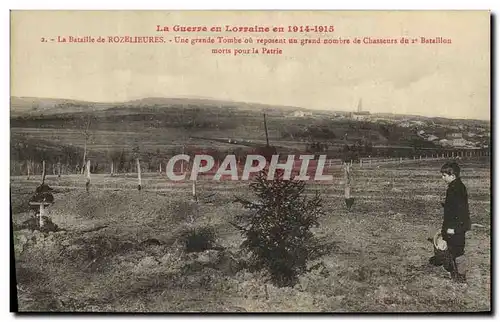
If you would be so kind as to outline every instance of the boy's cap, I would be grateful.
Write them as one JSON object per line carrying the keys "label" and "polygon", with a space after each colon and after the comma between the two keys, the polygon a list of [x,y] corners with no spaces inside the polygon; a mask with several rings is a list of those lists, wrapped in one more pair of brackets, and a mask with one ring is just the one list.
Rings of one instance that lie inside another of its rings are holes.
{"label": "boy's cap", "polygon": [[447,242],[443,239],[440,231],[439,231],[434,235],[433,242],[435,248],[441,251],[445,251],[448,247],[447,246]]}

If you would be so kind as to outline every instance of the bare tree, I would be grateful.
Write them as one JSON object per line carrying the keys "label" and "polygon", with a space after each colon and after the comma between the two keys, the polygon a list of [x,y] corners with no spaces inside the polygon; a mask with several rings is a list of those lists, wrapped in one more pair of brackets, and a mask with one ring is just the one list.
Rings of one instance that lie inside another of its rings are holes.
{"label": "bare tree", "polygon": [[89,129],[91,121],[90,117],[89,115],[87,122],[86,127],[83,133],[85,138],[84,150],[83,157],[83,161],[82,163],[83,165],[81,169],[81,174],[84,174],[86,161],[87,145],[89,138],[90,138]]}

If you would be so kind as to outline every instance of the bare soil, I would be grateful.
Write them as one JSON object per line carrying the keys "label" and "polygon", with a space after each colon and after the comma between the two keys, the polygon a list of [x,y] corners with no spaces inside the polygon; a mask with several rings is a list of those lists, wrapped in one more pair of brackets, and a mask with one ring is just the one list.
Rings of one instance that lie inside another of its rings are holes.
{"label": "bare soil", "polygon": [[[332,184],[308,185],[308,191],[321,190],[327,214],[314,232],[321,247],[319,254],[309,265],[314,268],[302,276],[296,287],[278,288],[269,283],[265,272],[253,271],[243,265],[245,256],[238,251],[243,238],[229,222],[244,209],[233,201],[235,195],[250,197],[248,182],[199,182],[199,202],[191,201],[191,183],[175,184],[160,176],[143,179],[143,190],[137,192],[135,179],[104,176],[95,183],[88,194],[85,190],[85,178],[80,176],[48,177],[47,182],[54,190],[55,203],[49,209],[49,218],[64,231],[44,233],[27,229],[13,232],[16,260],[17,290],[20,311],[172,312],[177,311],[204,312],[263,312],[466,312],[491,310],[491,292],[490,275],[491,261],[490,164],[462,159],[463,181],[468,188],[472,222],[483,225],[468,232],[466,250],[469,263],[467,285],[453,283],[444,268],[428,266],[427,262],[432,253],[432,245],[426,240],[440,228],[444,195],[447,186],[440,179],[439,171],[442,161],[430,161],[374,168],[354,168],[352,194],[356,201],[350,211],[346,210],[340,172]],[[19,224],[31,216],[27,202],[38,182],[21,177],[12,177],[11,182],[12,221]],[[217,234],[217,248],[197,253],[186,253],[181,240],[182,233],[188,228],[213,226]]]}

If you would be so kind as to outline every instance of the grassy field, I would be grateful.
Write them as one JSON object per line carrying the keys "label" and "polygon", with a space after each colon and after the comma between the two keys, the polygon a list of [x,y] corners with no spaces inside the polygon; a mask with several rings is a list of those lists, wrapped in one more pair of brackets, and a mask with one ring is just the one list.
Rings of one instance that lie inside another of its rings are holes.
{"label": "grassy field", "polygon": [[[418,312],[491,311],[490,259],[490,202],[491,196],[490,163],[461,159],[463,181],[468,188],[472,222],[484,225],[468,232],[466,251],[469,260],[468,285],[453,284],[443,267],[429,267],[427,262],[432,253],[432,246],[427,240],[441,227],[442,207],[446,186],[438,173],[443,160],[390,165],[353,170],[353,195],[356,201],[350,212],[345,209],[341,170],[334,171],[334,182],[330,184],[308,184],[308,193],[319,190],[323,195],[326,214],[314,232],[322,249],[309,265],[321,264],[302,276],[295,287],[277,288],[267,281],[266,273],[253,271],[242,265],[244,256],[238,252],[242,237],[230,223],[236,215],[244,211],[240,204],[233,202],[235,196],[252,197],[247,182],[220,182],[202,181],[198,183],[199,203],[191,201],[191,183],[170,183],[160,176],[152,175],[143,177],[144,190],[138,192],[134,178],[95,176],[90,193],[85,192],[85,178],[81,176],[48,177],[47,182],[54,190],[55,203],[50,210],[50,218],[65,231],[45,234],[26,230],[14,231],[19,311],[131,311],[136,312],[199,311],[354,312]],[[22,177],[11,177],[12,220],[18,224],[30,217],[27,201],[39,182]],[[197,253],[187,253],[180,239],[185,229],[212,226],[217,234],[218,248]]]}

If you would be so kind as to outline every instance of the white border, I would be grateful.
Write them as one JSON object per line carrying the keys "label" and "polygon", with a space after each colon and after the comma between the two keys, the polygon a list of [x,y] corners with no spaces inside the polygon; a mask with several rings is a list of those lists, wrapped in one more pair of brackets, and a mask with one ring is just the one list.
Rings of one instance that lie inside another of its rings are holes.
{"label": "white border", "polygon": [[308,10],[314,9],[323,10],[399,10],[413,9],[424,10],[461,10],[465,9],[480,10],[491,9],[495,2],[491,0],[461,1],[455,1],[451,2],[422,0],[420,1],[388,1],[380,0],[375,2],[369,1],[352,0],[333,3],[320,0],[296,1],[287,1],[283,3],[275,1],[264,0],[242,1],[200,1],[186,0],[171,2],[173,1],[162,1],[161,3],[152,0],[132,1],[121,1],[117,4],[94,0],[84,1],[57,1],[52,0],[43,2],[33,1],[13,1],[9,8],[14,9],[129,9],[133,10],[138,9],[150,10],[165,9],[218,9],[255,10],[262,9],[299,10],[303,9]]}

